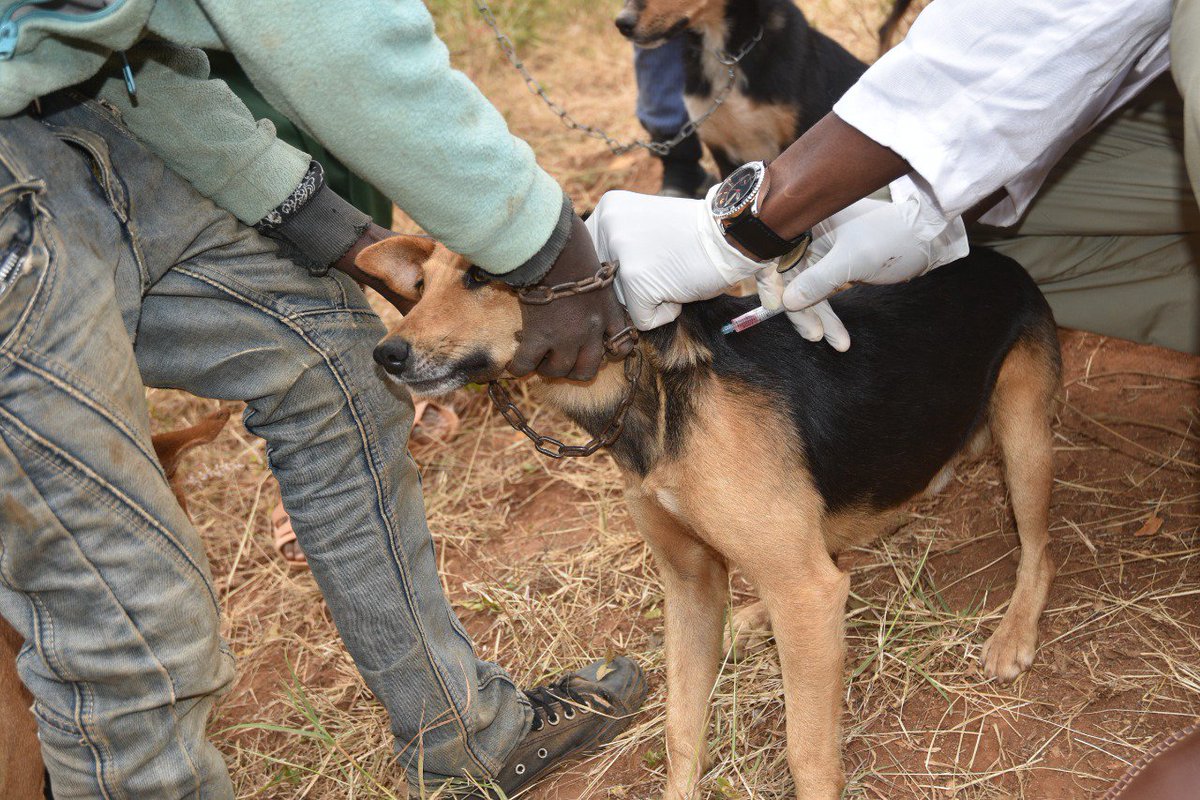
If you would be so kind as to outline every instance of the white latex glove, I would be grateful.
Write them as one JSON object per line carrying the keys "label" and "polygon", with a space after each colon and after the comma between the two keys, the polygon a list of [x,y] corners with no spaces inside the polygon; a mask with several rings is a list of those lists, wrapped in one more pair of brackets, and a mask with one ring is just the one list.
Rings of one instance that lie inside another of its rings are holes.
{"label": "white latex glove", "polygon": [[774,269],[774,264],[765,265],[743,255],[726,242],[710,213],[708,201],[647,195],[625,191],[609,191],[603,196],[586,223],[601,261],[616,261],[620,265],[615,284],[617,294],[637,328],[648,331],[674,320],[680,314],[681,304],[712,298],[743,279],[754,275],[765,268]]}
{"label": "white latex glove", "polygon": [[[845,285],[855,283],[883,284],[904,282],[966,255],[969,247],[961,217],[947,222],[922,203],[921,196],[915,192],[891,202],[869,199],[861,200],[814,227],[814,240],[803,265],[784,275],[786,287],[782,294],[782,303],[791,313],[813,308]],[[830,309],[817,315],[827,337],[840,351],[849,347],[849,335]],[[807,330],[797,327],[806,338],[811,338],[811,326]],[[903,191],[899,185],[893,184],[893,197]]]}

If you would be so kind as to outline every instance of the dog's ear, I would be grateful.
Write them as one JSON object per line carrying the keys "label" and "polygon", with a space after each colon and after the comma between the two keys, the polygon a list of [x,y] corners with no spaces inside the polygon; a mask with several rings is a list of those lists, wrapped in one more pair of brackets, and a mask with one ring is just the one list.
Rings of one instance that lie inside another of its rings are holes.
{"label": "dog's ear", "polygon": [[420,299],[424,285],[424,266],[436,248],[436,241],[430,237],[410,235],[398,235],[384,239],[365,248],[356,256],[355,263],[360,270],[380,280],[393,292],[404,298],[415,302]]}

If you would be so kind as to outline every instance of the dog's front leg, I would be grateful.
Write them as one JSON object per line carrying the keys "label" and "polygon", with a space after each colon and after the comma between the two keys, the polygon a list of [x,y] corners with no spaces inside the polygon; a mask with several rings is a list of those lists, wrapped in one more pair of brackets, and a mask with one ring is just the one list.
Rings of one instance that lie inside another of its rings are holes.
{"label": "dog's front leg", "polygon": [[697,785],[707,766],[707,728],[711,694],[718,675],[722,651],[723,618],[728,596],[728,573],[723,560],[666,511],[652,497],[632,489],[628,494],[630,506],[639,529],[653,551],[664,589],[665,657],[667,672],[666,722],[667,784],[663,797],[669,800],[688,800],[697,796]]}
{"label": "dog's front leg", "polygon": [[785,693],[787,752],[798,800],[838,800],[845,782],[840,753],[840,726],[842,711],[842,668],[844,656],[844,612],[849,590],[849,575],[839,569],[825,552],[815,550],[808,553],[798,553],[774,563],[794,565],[794,570],[774,570],[772,574],[751,576],[767,606],[779,652]]}

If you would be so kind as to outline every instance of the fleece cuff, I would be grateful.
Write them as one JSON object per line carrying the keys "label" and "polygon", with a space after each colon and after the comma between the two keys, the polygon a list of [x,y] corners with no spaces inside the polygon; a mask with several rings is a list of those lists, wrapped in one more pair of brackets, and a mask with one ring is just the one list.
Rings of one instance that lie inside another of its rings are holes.
{"label": "fleece cuff", "polygon": [[523,264],[504,274],[496,274],[483,271],[490,278],[517,287],[529,286],[538,283],[555,263],[562,252],[571,234],[575,213],[570,199],[564,194],[559,218],[549,238],[539,251]]}
{"label": "fleece cuff", "polygon": [[346,201],[325,185],[323,168],[314,160],[302,181],[283,203],[253,226],[261,233],[277,242],[280,255],[307,269],[313,276],[323,276],[354,244],[370,225],[370,217]]}

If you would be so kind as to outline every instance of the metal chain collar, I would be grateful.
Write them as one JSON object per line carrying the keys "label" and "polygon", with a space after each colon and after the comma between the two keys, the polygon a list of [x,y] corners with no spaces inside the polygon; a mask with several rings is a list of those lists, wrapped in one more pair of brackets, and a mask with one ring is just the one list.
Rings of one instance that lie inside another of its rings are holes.
{"label": "metal chain collar", "polygon": [[[556,459],[567,457],[586,457],[613,443],[623,430],[625,416],[634,398],[641,367],[641,354],[636,347],[639,336],[637,328],[631,324],[603,342],[608,358],[616,359],[623,344],[630,343],[634,346],[625,358],[624,375],[629,385],[614,413],[602,432],[583,445],[568,445],[558,439],[536,432],[513,401],[511,395],[500,381],[489,381],[488,394],[494,405],[511,427],[528,437],[539,452]],[[604,262],[595,275],[579,281],[561,283],[553,286],[538,285],[517,289],[518,301],[532,305],[544,305],[564,297],[576,296],[608,287],[614,282],[619,266],[618,262]]]}
{"label": "metal chain collar", "polygon": [[[506,387],[500,381],[490,381],[488,387],[488,396],[508,424],[531,440],[538,452],[555,459],[592,456],[600,448],[610,446],[622,434],[626,415],[634,400],[642,363],[642,353],[635,347],[624,360],[624,376],[628,385],[611,418],[603,430],[584,445],[569,445],[556,438],[539,433],[530,425],[528,419],[516,405]],[[606,349],[614,348],[617,339],[627,333],[623,331],[605,342]]]}
{"label": "metal chain collar", "polygon": [[578,281],[566,282],[550,286],[542,284],[518,288],[517,293],[520,302],[530,305],[546,305],[560,298],[575,296],[606,288],[614,282],[619,266],[617,262],[604,262],[595,275]]}
{"label": "metal chain collar", "polygon": [[476,6],[495,36],[502,51],[512,66],[520,73],[530,92],[538,96],[553,113],[558,116],[566,128],[579,131],[587,136],[603,141],[614,155],[621,155],[640,147],[660,156],[665,156],[676,146],[690,136],[721,107],[737,83],[736,66],[757,44],[764,34],[761,25],[755,35],[735,54],[731,55],[723,51],[713,53],[718,61],[727,68],[727,79],[725,84],[715,96],[711,106],[699,117],[684,124],[677,134],[668,140],[661,142],[638,140],[623,142],[611,136],[604,129],[576,121],[565,108],[549,97],[544,87],[531,73],[517,54],[513,42],[500,28],[487,0],[476,0]]}

